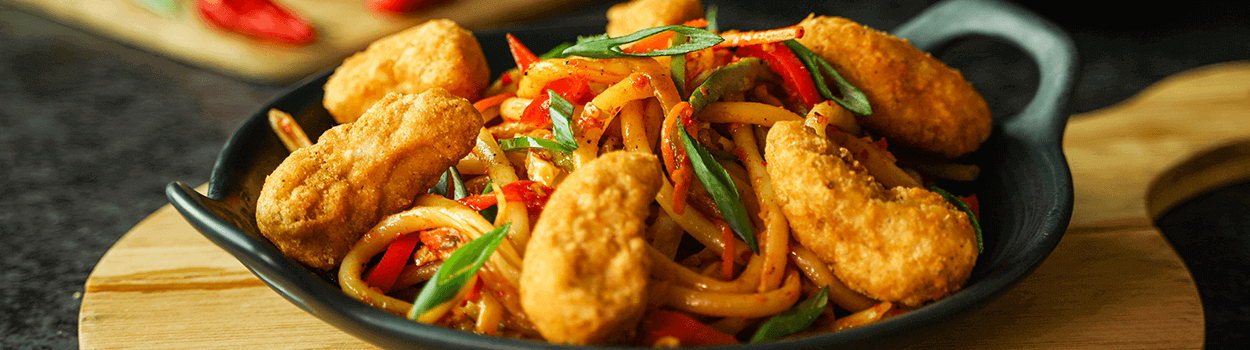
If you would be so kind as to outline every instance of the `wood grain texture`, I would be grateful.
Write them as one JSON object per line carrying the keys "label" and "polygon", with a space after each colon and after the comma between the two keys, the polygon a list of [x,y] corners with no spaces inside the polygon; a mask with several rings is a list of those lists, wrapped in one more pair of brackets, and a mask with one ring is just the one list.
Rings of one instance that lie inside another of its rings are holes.
{"label": "wood grain texture", "polygon": [[268,43],[216,29],[202,19],[194,10],[194,1],[181,1],[176,16],[169,18],[160,17],[127,0],[0,0],[136,47],[190,64],[256,82],[273,83],[291,82],[336,65],[346,57],[365,48],[370,43],[379,38],[433,18],[449,18],[471,31],[517,21],[572,5],[585,0],[448,0],[441,4],[406,15],[394,16],[376,14],[365,8],[365,1],[285,0],[280,2],[309,20],[318,32],[319,40],[307,46],[297,47]]}
{"label": "wood grain texture", "polygon": [[[1228,63],[1187,71],[1160,82],[1129,101],[1106,109],[1074,116],[1068,126],[1064,145],[1074,177],[1076,197],[1072,222],[1059,246],[1039,269],[1002,297],[955,320],[878,343],[885,347],[938,349],[1201,349],[1204,337],[1203,309],[1193,279],[1178,256],[1152,223],[1146,206],[1147,193],[1173,192],[1151,203],[1173,202],[1220,181],[1188,181],[1193,178],[1250,179],[1245,152],[1250,125],[1250,63]],[[364,343],[308,315],[267,288],[233,258],[198,234],[168,205],[129,231],[102,259],[87,282],[79,324],[80,347],[85,348],[256,348],[260,347],[329,348],[369,348]],[[1208,169],[1219,169],[1220,175],[1204,175]]]}

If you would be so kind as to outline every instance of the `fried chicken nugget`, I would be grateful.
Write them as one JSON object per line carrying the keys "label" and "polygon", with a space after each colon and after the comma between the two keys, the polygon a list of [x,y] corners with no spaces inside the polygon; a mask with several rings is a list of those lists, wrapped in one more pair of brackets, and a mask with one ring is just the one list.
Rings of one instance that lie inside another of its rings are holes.
{"label": "fried chicken nugget", "polygon": [[390,92],[416,94],[435,87],[446,89],[455,95],[474,101],[480,98],[483,91],[490,83],[490,71],[480,46],[473,34],[447,19],[435,19],[380,39],[370,44],[366,50],[359,52],[346,59],[329,78],[324,87],[323,105],[339,123],[349,123],[356,120],[377,101]]}
{"label": "fried chicken nugget", "polygon": [[572,172],[552,194],[534,228],[527,246],[520,283],[521,305],[545,339],[552,342],[577,345],[611,343],[629,335],[645,311],[649,265],[644,234],[648,209],[661,185],[660,163],[656,156],[639,152],[618,151],[605,154]]}
{"label": "fried chicken nugget", "polygon": [[886,189],[865,172],[861,165],[850,158],[850,152],[831,143],[797,121],[777,123],[767,134],[765,154],[767,169],[783,212],[790,224],[795,238],[829,264],[836,276],[848,286],[874,299],[901,303],[914,307],[957,291],[969,277],[978,255],[975,233],[966,214],[945,201],[940,195],[921,188],[898,187]]}
{"label": "fried chicken nugget", "polygon": [[606,27],[606,33],[611,37],[617,37],[627,35],[639,30],[658,26],[682,24],[686,21],[704,17],[703,6],[699,0],[635,0],[614,5],[607,12],[608,23]]}
{"label": "fried chicken nugget", "polygon": [[917,49],[905,40],[860,25],[843,17],[810,16],[799,23],[805,30],[805,35],[797,40],[826,60],[849,82],[864,92],[873,110],[872,116],[857,118],[860,124],[886,137],[892,145],[899,145],[924,153],[954,159],[974,151],[987,139],[991,131],[992,116],[986,102],[958,70],[952,69],[928,54]]}
{"label": "fried chicken nugget", "polygon": [[320,271],[335,268],[357,240],[381,218],[409,207],[415,198],[437,182],[441,173],[469,153],[483,122],[479,114],[468,101],[436,87],[418,95],[392,93],[385,96],[354,123],[338,125],[324,132],[316,144],[294,151],[267,177],[257,202],[257,221],[260,231],[286,255]]}

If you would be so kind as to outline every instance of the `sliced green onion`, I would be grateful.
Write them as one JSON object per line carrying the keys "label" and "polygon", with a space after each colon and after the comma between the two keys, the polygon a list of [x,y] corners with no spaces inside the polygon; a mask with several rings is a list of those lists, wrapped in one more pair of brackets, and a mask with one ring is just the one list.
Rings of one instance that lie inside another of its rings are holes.
{"label": "sliced green onion", "polygon": [[552,151],[565,152],[573,151],[559,142],[545,139],[525,136],[512,138],[499,140],[499,144],[502,150],[507,151],[528,149],[531,148],[539,148]]}
{"label": "sliced green onion", "polygon": [[708,6],[705,15],[705,19],[707,23],[706,29],[714,32],[718,31],[717,17],[718,7],[713,4]]}
{"label": "sliced green onion", "polygon": [[807,329],[820,315],[827,304],[828,299],[829,287],[825,286],[815,295],[797,304],[788,310],[772,317],[759,327],[757,331],[749,341],[754,342],[769,340],[775,340]]}
{"label": "sliced green onion", "polygon": [[452,299],[481,267],[506,236],[511,224],[509,222],[476,239],[458,248],[445,260],[440,268],[431,278],[422,289],[409,312],[408,317],[413,320],[417,320],[421,315],[433,308]]}
{"label": "sliced green onion", "polygon": [[454,200],[458,200],[467,197],[468,193],[458,171],[455,166],[451,166],[441,174],[439,182],[429,189],[427,193],[439,195]]}
{"label": "sliced green onion", "polygon": [[578,144],[574,136],[571,128],[572,116],[574,109],[571,103],[566,100],[553,90],[547,90],[550,102],[549,112],[552,123],[553,134],[556,141],[570,151],[578,149]]}
{"label": "sliced green onion", "polygon": [[710,103],[721,99],[725,94],[745,91],[753,86],[760,77],[770,73],[766,63],[756,57],[748,57],[725,66],[715,71],[702,83],[690,93],[689,102],[695,115],[703,108]]}
{"label": "sliced green onion", "polygon": [[[688,53],[712,47],[724,41],[722,37],[710,31],[693,27],[678,25],[670,25],[643,29],[625,36],[610,38],[606,34],[585,38],[579,38],[578,42],[562,51],[561,55],[566,57],[574,55],[602,59],[609,58],[669,56]],[[687,36],[689,41],[669,48],[642,53],[626,53],[619,47],[670,30]]]}
{"label": "sliced green onion", "polygon": [[458,170],[454,165],[448,169],[447,173],[449,173],[452,180],[453,186],[453,195],[450,199],[457,200],[468,197],[469,195],[468,191],[462,179]]}
{"label": "sliced green onion", "polygon": [[679,122],[678,127],[682,142],[693,166],[694,173],[712,197],[727,223],[734,233],[746,242],[753,252],[760,253],[754,234],[753,227],[734,183],[727,172],[713,157],[707,150],[695,141]]}
{"label": "sliced green onion", "polygon": [[570,42],[565,42],[560,44],[543,54],[538,56],[538,59],[541,60],[552,58],[558,58],[567,57],[562,55],[562,52],[569,47],[573,46],[574,44]]}
{"label": "sliced green onion", "polygon": [[[686,53],[672,56],[670,63],[670,74],[680,96],[686,96],[685,88],[686,90]],[[687,41],[687,37],[681,33],[674,33],[673,42],[683,42]]]}
{"label": "sliced green onion", "polygon": [[[809,70],[816,86],[822,96],[839,104],[848,110],[857,114],[867,116],[872,114],[872,110],[863,92],[848,82],[825,60],[795,40],[788,40],[783,43],[792,50]],[[843,98],[838,98],[829,88],[825,78],[827,74],[836,85]]]}
{"label": "sliced green onion", "polygon": [[969,220],[975,231],[978,249],[978,253],[983,252],[984,246],[981,226],[979,225],[979,221],[968,205],[959,197],[952,194],[936,186],[932,186],[928,188],[934,192],[939,194],[947,201],[963,212],[968,216]]}

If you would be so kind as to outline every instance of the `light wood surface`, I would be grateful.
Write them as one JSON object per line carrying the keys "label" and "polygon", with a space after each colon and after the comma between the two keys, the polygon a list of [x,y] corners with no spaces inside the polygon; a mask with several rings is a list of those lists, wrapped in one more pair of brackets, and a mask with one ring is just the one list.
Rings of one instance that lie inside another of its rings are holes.
{"label": "light wood surface", "polygon": [[[1250,147],[1250,63],[1229,63],[1184,72],[1160,82],[1124,103],[1071,118],[1064,145],[1073,172],[1076,196],[1072,223],[1055,252],[1034,274],[993,302],[958,319],[882,342],[886,347],[953,349],[1200,349],[1204,341],[1204,323],[1201,302],[1189,271],[1151,221],[1150,214],[1223,184],[1250,179],[1244,150]],[[364,343],[308,315],[266,287],[233,258],[198,234],[171,208],[166,205],[126,234],[101,260],[87,282],[79,322],[80,345],[83,349],[152,348],[369,348]]]}
{"label": "light wood surface", "polygon": [[586,0],[448,0],[441,4],[405,15],[392,16],[373,13],[365,7],[365,0],[283,0],[279,2],[307,18],[318,32],[319,39],[311,45],[299,47],[268,43],[214,28],[195,12],[194,1],[180,1],[176,17],[162,18],[127,0],[0,0],[53,18],[60,21],[160,55],[248,80],[269,83],[291,82],[331,67],[381,37],[433,18],[448,18],[471,30],[501,25],[557,10]]}

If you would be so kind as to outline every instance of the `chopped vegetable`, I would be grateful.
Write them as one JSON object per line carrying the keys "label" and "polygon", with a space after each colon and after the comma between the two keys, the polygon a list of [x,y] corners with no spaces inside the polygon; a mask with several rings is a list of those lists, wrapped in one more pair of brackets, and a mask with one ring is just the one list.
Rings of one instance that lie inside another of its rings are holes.
{"label": "chopped vegetable", "polygon": [[753,227],[734,183],[727,172],[712,156],[709,152],[695,141],[686,131],[684,127],[679,125],[678,129],[687,154],[690,158],[695,174],[716,203],[726,222],[737,235],[746,242],[753,252],[759,254],[759,248],[755,239]]}
{"label": "chopped vegetable", "polygon": [[978,253],[983,252],[984,246],[981,227],[980,227],[977,213],[973,212],[969,205],[963,201],[960,197],[954,195],[936,186],[932,186],[928,188],[934,192],[939,194],[946,200],[960,210],[964,212],[968,215],[969,220],[975,231],[978,249]]}
{"label": "chopped vegetable", "polygon": [[446,259],[440,268],[425,285],[413,304],[408,316],[411,320],[416,320],[427,311],[443,303],[450,301],[476,273],[506,236],[506,234],[511,227],[511,223],[506,223],[457,249],[451,256]]}
{"label": "chopped vegetable", "polygon": [[791,98],[800,102],[809,109],[823,100],[812,79],[812,75],[794,53],[784,44],[768,43],[759,45],[743,46],[737,50],[736,54],[742,57],[757,57],[765,61],[771,69],[782,77],[782,85]]}
{"label": "chopped vegetable", "polygon": [[667,337],[677,338],[682,347],[692,347],[739,344],[733,336],[710,327],[693,318],[685,313],[665,310],[656,310],[651,312],[643,322],[645,329],[644,345],[654,344],[661,339]]}
{"label": "chopped vegetable", "polygon": [[[712,47],[725,40],[718,35],[707,30],[681,25],[670,25],[643,29],[629,35],[613,38],[609,38],[606,34],[585,38],[580,38],[576,44],[567,48],[562,52],[562,56],[569,56],[574,55],[592,58],[649,57],[662,56],[671,56],[700,50]],[[640,53],[629,53],[624,51],[619,47],[667,31],[674,31],[686,35],[690,41],[669,48]]]}
{"label": "chopped vegetable", "polygon": [[[848,110],[857,114],[866,116],[871,115],[872,111],[865,95],[860,90],[849,83],[825,60],[795,40],[788,40],[783,42],[807,67],[817,88],[825,98],[834,101]],[[833,81],[844,98],[838,98],[829,88],[825,79],[827,74]]]}
{"label": "chopped vegetable", "polygon": [[420,241],[420,235],[416,233],[411,233],[400,236],[390,243],[387,248],[378,264],[372,269],[364,279],[369,286],[376,288],[385,293],[389,293],[393,285],[399,277],[400,273]]}
{"label": "chopped vegetable", "polygon": [[488,109],[501,105],[503,101],[507,100],[509,98],[515,97],[515,93],[505,92],[484,98],[472,104],[479,113],[486,111]]}
{"label": "chopped vegetable", "polygon": [[293,45],[308,45],[317,39],[317,33],[310,23],[293,12],[268,0],[197,0],[197,11],[210,23],[226,30],[261,39]]}
{"label": "chopped vegetable", "polygon": [[523,72],[529,68],[527,67],[540,60],[532,52],[510,33],[506,33],[505,37],[508,43],[510,51],[519,70]]}
{"label": "chopped vegetable", "polygon": [[758,78],[770,73],[766,64],[758,58],[748,57],[723,67],[715,72],[691,92],[689,99],[690,104],[693,108],[693,113],[697,114],[707,104],[720,100],[727,93],[741,92],[751,88]]}
{"label": "chopped vegetable", "polygon": [[[577,150],[578,144],[573,134],[571,126],[574,109],[573,105],[568,101],[563,98],[554,90],[547,90],[550,103],[549,113],[551,120],[553,134],[557,142],[564,146],[570,150]],[[585,80],[579,80],[583,86],[586,86]]]}
{"label": "chopped vegetable", "polygon": [[[527,180],[511,182],[501,187],[501,191],[504,195],[506,200],[510,202],[522,202],[526,207],[529,214],[534,215],[540,214],[548,199],[553,190],[539,182]],[[498,197],[492,194],[481,194],[460,199],[459,202],[475,210],[480,211],[497,204]]]}
{"label": "chopped vegetable", "polygon": [[823,311],[828,301],[829,287],[825,286],[815,295],[795,305],[788,310],[772,317],[761,325],[749,342],[755,342],[778,339],[807,329]]}
{"label": "chopped vegetable", "polygon": [[506,151],[513,150],[518,150],[532,148],[538,148],[560,152],[569,152],[574,151],[566,146],[556,141],[546,139],[524,136],[507,139],[498,140],[501,149]]}

